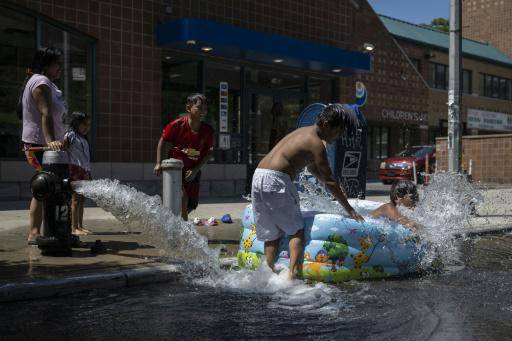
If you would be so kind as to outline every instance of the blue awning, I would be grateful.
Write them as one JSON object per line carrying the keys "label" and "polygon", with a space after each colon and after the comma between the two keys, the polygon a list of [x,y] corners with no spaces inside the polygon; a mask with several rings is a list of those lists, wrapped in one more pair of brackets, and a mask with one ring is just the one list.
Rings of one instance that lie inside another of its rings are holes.
{"label": "blue awning", "polygon": [[212,55],[260,63],[276,64],[276,60],[283,60],[278,64],[317,72],[326,72],[341,75],[348,75],[356,73],[369,72],[371,68],[371,58],[369,54],[290,38],[284,36],[251,30],[201,19],[191,19],[187,18],[159,24],[156,29],[157,43],[160,47],[178,49],[201,53],[201,48],[208,47],[213,49],[207,53]]}

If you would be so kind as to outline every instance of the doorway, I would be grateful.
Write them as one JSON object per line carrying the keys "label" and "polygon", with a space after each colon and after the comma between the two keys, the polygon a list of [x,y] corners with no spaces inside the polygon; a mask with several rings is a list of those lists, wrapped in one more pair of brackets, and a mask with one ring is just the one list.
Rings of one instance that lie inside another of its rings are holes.
{"label": "doorway", "polygon": [[248,187],[249,189],[253,173],[259,163],[276,144],[287,134],[296,128],[296,122],[307,101],[306,94],[294,91],[278,90],[265,90],[258,89],[248,91],[249,130],[247,175]]}

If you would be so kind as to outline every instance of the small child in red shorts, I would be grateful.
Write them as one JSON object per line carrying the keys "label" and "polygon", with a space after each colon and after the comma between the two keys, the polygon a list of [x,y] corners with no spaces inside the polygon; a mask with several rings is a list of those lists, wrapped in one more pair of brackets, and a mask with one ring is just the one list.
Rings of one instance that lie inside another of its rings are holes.
{"label": "small child in red shorts", "polygon": [[207,101],[205,96],[201,94],[193,94],[187,97],[186,107],[187,115],[172,121],[166,126],[158,143],[156,164],[154,168],[154,173],[159,176],[161,172],[161,157],[164,141],[171,145],[168,156],[170,158],[182,160],[184,165],[183,170],[182,218],[186,221],[188,218],[188,214],[198,206],[198,202],[200,185],[201,168],[209,159],[212,153],[213,147],[214,129],[203,121],[207,113]]}
{"label": "small child in red shorts", "polygon": [[[90,165],[90,158],[89,145],[86,136],[90,129],[90,119],[87,114],[79,112],[73,112],[69,118],[69,129],[64,138],[64,143],[69,155],[69,165],[70,181],[91,180]],[[83,214],[85,197],[75,192],[72,195],[71,209],[72,221],[72,233],[76,235],[86,235],[91,232],[83,227]]]}

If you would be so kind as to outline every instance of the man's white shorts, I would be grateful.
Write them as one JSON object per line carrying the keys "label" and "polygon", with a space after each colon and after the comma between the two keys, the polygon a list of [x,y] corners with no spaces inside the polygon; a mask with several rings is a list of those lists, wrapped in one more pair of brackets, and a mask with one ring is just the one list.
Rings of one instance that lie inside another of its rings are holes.
{"label": "man's white shorts", "polygon": [[289,175],[283,172],[266,169],[257,168],[253,176],[251,193],[253,210],[257,239],[264,241],[272,241],[278,239],[284,235],[293,235],[304,228],[304,222],[300,211],[299,196],[295,186],[292,182]]}

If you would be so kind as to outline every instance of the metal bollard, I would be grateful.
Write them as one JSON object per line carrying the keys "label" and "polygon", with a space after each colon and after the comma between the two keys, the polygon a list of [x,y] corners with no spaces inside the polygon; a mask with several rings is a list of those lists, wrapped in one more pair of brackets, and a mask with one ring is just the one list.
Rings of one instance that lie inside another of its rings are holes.
{"label": "metal bollard", "polygon": [[166,159],[161,162],[161,167],[163,175],[163,186],[162,197],[163,207],[170,208],[172,213],[179,217],[181,216],[182,202],[182,173],[183,163],[181,160],[173,159]]}

